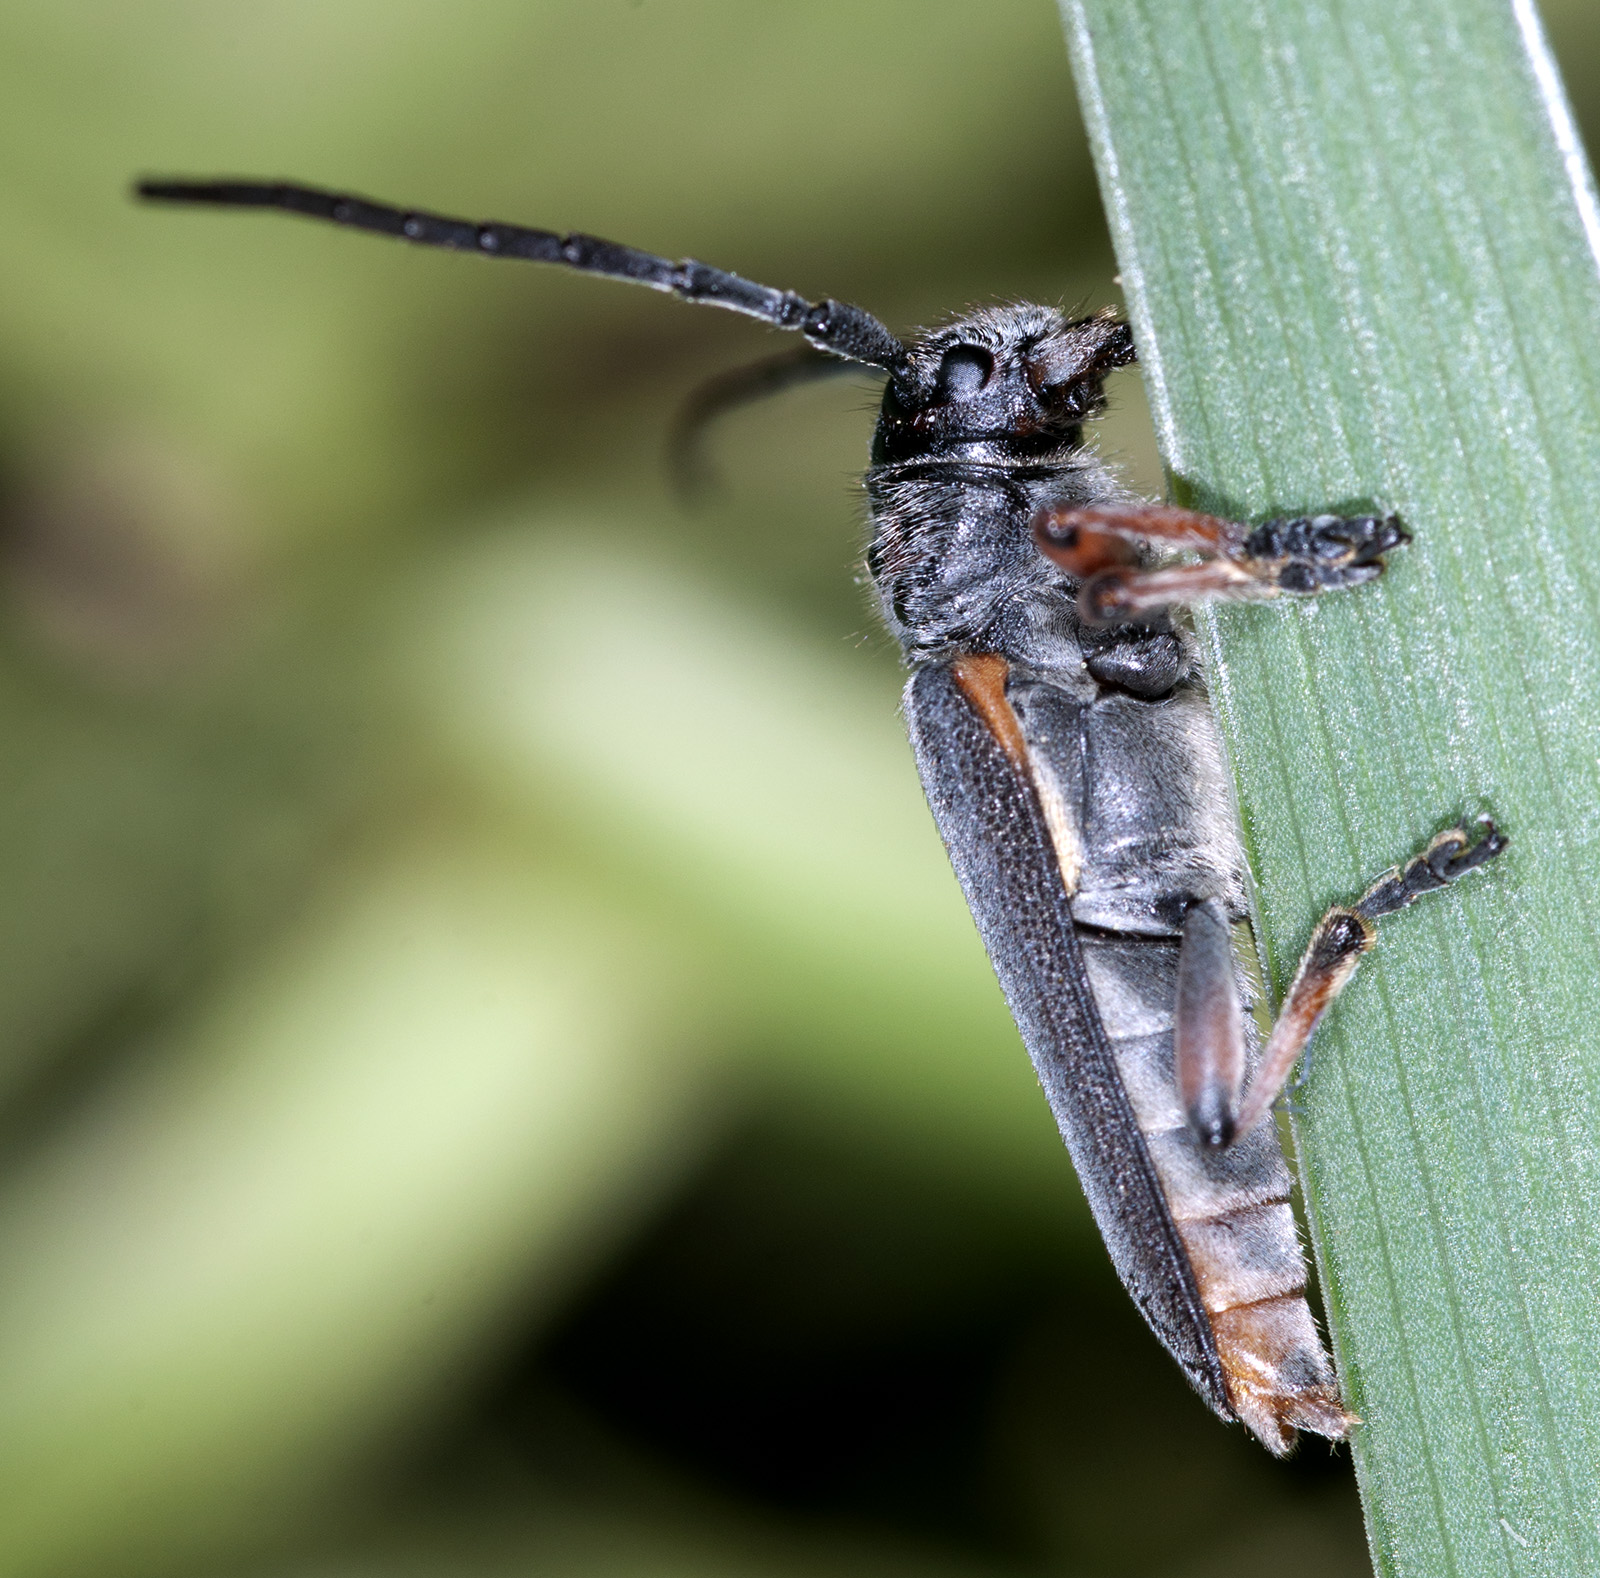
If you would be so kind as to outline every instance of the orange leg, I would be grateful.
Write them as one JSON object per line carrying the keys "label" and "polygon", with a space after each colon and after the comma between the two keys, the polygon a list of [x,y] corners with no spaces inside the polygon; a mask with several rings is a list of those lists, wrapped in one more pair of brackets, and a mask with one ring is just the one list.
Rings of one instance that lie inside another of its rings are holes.
{"label": "orange leg", "polygon": [[[1477,844],[1459,825],[1437,836],[1423,853],[1379,878],[1354,905],[1330,907],[1314,931],[1242,1102],[1237,1104],[1237,1053],[1223,1040],[1215,1006],[1231,988],[1232,958],[1207,943],[1211,929],[1202,923],[1195,940],[1186,919],[1174,1039],[1177,1078],[1193,1130],[1204,1145],[1217,1149],[1247,1135],[1267,1114],[1308,1045],[1320,1019],[1353,974],[1361,956],[1376,944],[1376,920],[1405,908],[1421,896],[1444,887],[1499,855],[1507,846],[1507,838],[1486,820]],[[1224,970],[1230,975],[1226,989],[1218,979]],[[1205,912],[1213,906],[1196,905],[1189,913]]]}
{"label": "orange leg", "polygon": [[[1328,514],[1269,521],[1253,528],[1220,518],[1167,505],[1110,503],[1049,507],[1034,520],[1034,539],[1045,556],[1082,580],[1079,609],[1088,623],[1105,624],[1136,620],[1162,607],[1218,599],[1263,599],[1283,594],[1309,595],[1360,583],[1382,573],[1384,553],[1410,540],[1394,516],[1342,517]],[[1140,563],[1137,544],[1200,554],[1199,563],[1149,568]]]}

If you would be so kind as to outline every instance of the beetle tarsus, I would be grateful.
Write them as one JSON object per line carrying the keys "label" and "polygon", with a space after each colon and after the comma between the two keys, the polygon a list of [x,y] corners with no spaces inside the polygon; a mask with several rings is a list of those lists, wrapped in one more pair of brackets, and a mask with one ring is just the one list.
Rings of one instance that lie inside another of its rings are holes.
{"label": "beetle tarsus", "polygon": [[1484,821],[1480,838],[1474,843],[1465,827],[1456,826],[1438,835],[1427,848],[1404,866],[1395,868],[1376,880],[1353,908],[1368,920],[1397,912],[1413,903],[1418,897],[1448,885],[1497,856],[1507,847],[1508,839],[1489,821]]}
{"label": "beetle tarsus", "polygon": [[1357,584],[1382,574],[1385,553],[1410,541],[1410,537],[1394,514],[1347,517],[1323,514],[1269,521],[1253,529],[1246,538],[1240,556],[1253,574],[1279,590],[1294,595],[1309,595]]}

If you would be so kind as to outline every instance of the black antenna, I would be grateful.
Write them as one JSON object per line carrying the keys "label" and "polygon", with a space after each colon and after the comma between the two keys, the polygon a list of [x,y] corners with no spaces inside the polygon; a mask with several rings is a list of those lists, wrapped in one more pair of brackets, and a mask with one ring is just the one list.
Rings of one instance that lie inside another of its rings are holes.
{"label": "black antenna", "polygon": [[703,441],[707,428],[725,413],[811,381],[859,372],[856,366],[804,344],[716,375],[693,389],[678,411],[668,441],[668,460],[675,489],[684,501],[692,502],[707,494],[714,479],[705,459]]}
{"label": "black antenna", "polygon": [[134,189],[141,199],[207,205],[275,209],[435,247],[563,265],[584,272],[646,285],[692,302],[716,306],[753,316],[777,327],[802,333],[813,346],[831,355],[897,372],[905,366],[907,350],[879,320],[857,307],[827,299],[813,304],[793,292],[777,290],[693,260],[675,261],[580,233],[562,234],[497,222],[480,223],[396,207],[295,184],[220,179],[212,180],[141,180]]}

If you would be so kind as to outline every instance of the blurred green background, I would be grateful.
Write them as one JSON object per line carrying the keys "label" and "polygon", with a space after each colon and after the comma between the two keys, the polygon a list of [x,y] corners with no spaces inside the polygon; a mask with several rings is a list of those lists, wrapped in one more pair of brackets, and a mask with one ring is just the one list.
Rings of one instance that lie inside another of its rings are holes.
{"label": "blurred green background", "polygon": [[[1205,1414],[1114,1284],[927,817],[896,716],[900,672],[860,587],[861,467],[876,393],[861,377],[806,388],[729,418],[711,436],[721,486],[693,510],[674,500],[662,464],[673,412],[697,382],[785,343],[750,322],[556,272],[420,251],[272,217],[136,210],[124,193],[136,173],[289,175],[447,211],[590,231],[867,305],[901,329],[998,296],[1095,306],[1115,299],[1112,262],[1049,0],[753,4],[716,0],[63,4],[0,11],[0,609],[0,1574],[1252,1574],[1367,1570],[1349,1466],[1314,1444],[1283,1466]],[[1600,126],[1600,14],[1571,0],[1547,16],[1582,122]],[[1152,491],[1160,473],[1130,372],[1101,440]]]}

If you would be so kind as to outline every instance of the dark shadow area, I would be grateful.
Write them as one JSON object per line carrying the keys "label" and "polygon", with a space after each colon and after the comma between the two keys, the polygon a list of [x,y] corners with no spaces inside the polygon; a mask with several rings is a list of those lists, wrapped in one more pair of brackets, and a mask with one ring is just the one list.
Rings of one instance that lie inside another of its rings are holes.
{"label": "dark shadow area", "polygon": [[[750,1515],[946,1548],[953,1556],[1033,1569],[1130,1575],[1183,1570],[1188,1560],[1237,1548],[1241,1529],[1299,1527],[1319,1548],[1317,1572],[1364,1572],[1364,1543],[1349,1460],[1314,1443],[1284,1465],[1210,1415],[1148,1333],[1103,1259],[900,1159],[892,1163],[769,1118],[737,1135],[563,1322],[487,1384],[435,1474],[492,1442],[499,1463],[519,1463],[578,1502],[628,1500],[617,1489],[649,1463],[703,1495],[742,1504]],[[1238,1551],[1230,1559],[1239,1575],[1279,1570]]]}

